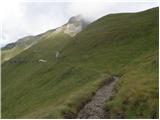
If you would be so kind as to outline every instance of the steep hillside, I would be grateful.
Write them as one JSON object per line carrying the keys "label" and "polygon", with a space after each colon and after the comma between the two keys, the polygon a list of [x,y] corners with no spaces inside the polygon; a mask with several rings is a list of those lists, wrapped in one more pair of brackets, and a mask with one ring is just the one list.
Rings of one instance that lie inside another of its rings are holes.
{"label": "steep hillside", "polygon": [[50,30],[44,33],[40,34],[36,36],[29,36],[22,38],[15,42],[11,43],[8,44],[1,49],[2,51],[1,63],[3,63],[8,60],[14,57],[20,53],[26,50],[32,46],[32,45],[36,44],[40,41],[46,39],[51,36],[60,32],[61,32],[65,33],[71,36],[72,37],[74,36],[85,28],[85,27],[90,23],[85,20],[84,19],[81,15],[76,16],[72,17],[71,17],[67,23],[60,27],[52,30]]}
{"label": "steep hillside", "polygon": [[21,39],[20,39],[16,42],[8,44],[0,50],[2,50],[1,63],[2,61],[2,63],[17,55],[18,54],[27,49],[32,45],[35,44],[36,41],[35,41],[33,36],[28,36],[23,38]]}
{"label": "steep hillside", "polygon": [[113,75],[117,75],[122,76],[116,86],[114,95],[109,102],[106,100],[106,113],[108,114],[107,118],[158,118],[158,23],[158,8],[154,8],[143,12],[135,13],[127,13],[108,15],[103,17],[89,25],[76,35],[72,37],[64,32],[64,30],[60,30],[57,34],[48,35],[36,44],[9,60],[2,64],[2,118],[75,118],[77,114],[87,101],[89,101],[97,89],[101,87],[105,81]]}

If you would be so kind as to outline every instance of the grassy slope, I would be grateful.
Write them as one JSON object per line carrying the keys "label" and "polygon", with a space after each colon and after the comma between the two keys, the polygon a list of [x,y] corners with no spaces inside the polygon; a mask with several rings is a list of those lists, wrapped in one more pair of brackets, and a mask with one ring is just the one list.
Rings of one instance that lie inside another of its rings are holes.
{"label": "grassy slope", "polygon": [[[2,49],[1,50],[1,64],[10,59],[14,57],[24,51],[28,49],[28,48],[42,39],[46,39],[48,35],[49,36],[53,36],[51,35],[54,34],[54,30],[48,30],[50,31],[46,31],[43,36],[43,34],[41,34],[35,37],[31,36],[33,37],[27,36],[29,37],[25,37],[21,39],[14,43],[11,43],[16,45],[12,48],[6,49],[8,48]],[[27,39],[29,40],[26,40]]]}
{"label": "grassy slope", "polygon": [[117,116],[124,118],[158,118],[158,95],[159,97],[158,88],[158,49],[157,51],[148,53],[148,54],[142,56],[138,59],[137,59],[130,65],[126,68],[125,73],[119,82],[116,87],[115,93],[116,93],[114,97],[110,99],[110,100],[111,101],[106,103],[106,111],[107,109],[111,117],[112,118],[117,118]]}
{"label": "grassy slope", "polygon": [[14,48],[6,50],[2,50],[1,55],[1,63],[2,63],[14,57],[25,50],[27,47],[14,47]]}
{"label": "grassy slope", "polygon": [[[14,48],[2,50],[1,53],[1,63],[2,63],[14,57],[22,52],[28,48],[31,44],[32,43],[29,44],[28,42],[28,45],[19,45],[14,47]],[[27,46],[28,46],[28,47],[27,48]]]}
{"label": "grassy slope", "polygon": [[1,53],[1,63],[5,62],[5,61],[10,59],[11,58],[17,55],[17,54],[21,52],[21,48],[20,50],[16,48],[14,48],[10,50],[3,50]]}
{"label": "grassy slope", "polygon": [[[96,90],[103,82],[108,77],[113,74],[118,74],[123,75],[117,87],[117,91],[113,99],[114,100],[107,104],[107,108],[110,108],[111,117],[116,117],[119,112],[123,113],[124,117],[131,118],[135,116],[138,117],[153,117],[153,113],[158,116],[158,111],[156,107],[158,104],[158,98],[157,94],[158,90],[158,53],[158,8],[143,12],[131,14],[121,14],[109,15],[102,18],[88,26],[88,27],[73,38],[71,38],[67,35],[61,33],[55,36],[51,36],[15,57],[2,65],[2,118],[60,118],[67,114],[72,116],[77,113],[79,107],[91,97]],[[30,61],[25,64],[11,64],[10,62],[14,60],[18,60],[21,58]],[[147,99],[146,105],[140,105],[137,107],[134,105],[137,101],[142,104],[144,96],[148,96]],[[61,51],[60,58],[55,59],[55,51]],[[47,63],[32,62],[39,59],[46,59]],[[125,100],[127,95],[132,100],[127,104],[123,104]],[[136,113],[141,110],[142,114],[138,114]],[[146,110],[152,108],[150,112]],[[153,104],[152,100],[157,101]]]}

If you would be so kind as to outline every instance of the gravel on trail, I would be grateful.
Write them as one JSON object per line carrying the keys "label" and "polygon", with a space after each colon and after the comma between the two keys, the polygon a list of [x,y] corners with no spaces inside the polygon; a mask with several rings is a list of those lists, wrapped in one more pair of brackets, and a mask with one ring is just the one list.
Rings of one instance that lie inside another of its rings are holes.
{"label": "gravel on trail", "polygon": [[80,111],[78,114],[77,118],[80,119],[105,119],[106,115],[105,117],[105,112],[104,108],[106,100],[108,100],[111,96],[114,93],[112,92],[115,84],[118,79],[119,81],[119,77],[115,76],[112,76],[112,78],[106,81],[105,85],[103,86],[99,89],[98,90],[91,100],[91,101],[86,104]]}

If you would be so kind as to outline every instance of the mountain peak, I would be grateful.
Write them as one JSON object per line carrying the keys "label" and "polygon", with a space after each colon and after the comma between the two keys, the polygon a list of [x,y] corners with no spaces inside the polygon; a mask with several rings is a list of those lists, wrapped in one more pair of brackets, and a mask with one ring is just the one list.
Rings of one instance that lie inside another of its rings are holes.
{"label": "mountain peak", "polygon": [[76,15],[78,16],[74,16],[70,18],[66,24],[56,29],[56,32],[64,32],[66,34],[70,35],[72,38],[74,36],[81,31],[83,30],[81,29],[83,29],[88,25],[88,21],[87,23],[82,16],[83,15]]}
{"label": "mountain peak", "polygon": [[68,23],[70,23],[79,22],[83,20],[83,19],[82,15],[76,15],[78,16],[74,16],[69,19]]}
{"label": "mountain peak", "polygon": [[65,28],[64,33],[68,34],[73,37],[74,36],[81,31],[83,31],[81,30],[87,26],[87,23],[82,16],[83,15],[76,15],[78,16],[74,16],[70,18],[68,22],[65,26]]}

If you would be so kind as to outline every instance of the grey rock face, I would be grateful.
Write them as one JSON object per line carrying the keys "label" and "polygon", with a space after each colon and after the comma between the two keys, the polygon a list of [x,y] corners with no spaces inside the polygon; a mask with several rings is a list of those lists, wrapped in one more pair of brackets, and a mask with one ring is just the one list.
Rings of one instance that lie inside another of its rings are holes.
{"label": "grey rock face", "polygon": [[57,34],[59,32],[63,32],[71,36],[72,38],[74,36],[81,31],[82,31],[82,29],[86,27],[88,24],[83,18],[81,15],[76,15],[78,16],[72,17],[70,18],[68,22],[69,23],[67,23],[61,27],[57,28],[56,30]]}

